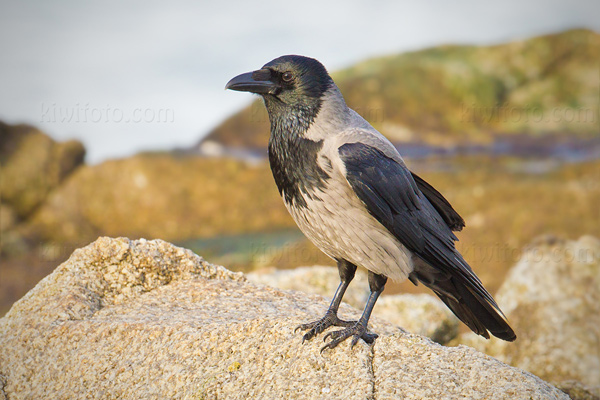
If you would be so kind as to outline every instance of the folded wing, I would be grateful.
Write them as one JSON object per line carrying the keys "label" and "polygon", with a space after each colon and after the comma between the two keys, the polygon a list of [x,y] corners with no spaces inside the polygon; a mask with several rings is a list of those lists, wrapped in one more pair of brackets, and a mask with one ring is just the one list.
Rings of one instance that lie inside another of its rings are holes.
{"label": "folded wing", "polygon": [[408,249],[418,258],[413,273],[409,276],[414,283],[420,281],[434,291],[464,323],[481,336],[489,337],[488,330],[494,335],[505,340],[514,340],[516,336],[505,320],[497,304],[467,263],[455,248],[456,237],[451,230],[460,230],[464,225],[464,221],[441,194],[423,180],[410,172],[402,162],[391,158],[375,147],[360,142],[345,144],[339,147],[339,154],[345,166],[347,181],[365,205],[369,213],[385,227]]}

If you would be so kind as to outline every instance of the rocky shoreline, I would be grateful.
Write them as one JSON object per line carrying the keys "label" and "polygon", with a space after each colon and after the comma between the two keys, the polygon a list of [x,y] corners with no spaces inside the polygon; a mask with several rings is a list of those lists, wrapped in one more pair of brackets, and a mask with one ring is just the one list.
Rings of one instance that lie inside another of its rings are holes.
{"label": "rocky shoreline", "polygon": [[[597,344],[584,342],[586,337],[563,331],[572,338],[562,353],[575,362],[588,363],[579,370],[572,368],[563,392],[529,372],[513,367],[466,346],[445,347],[405,330],[379,317],[374,317],[371,329],[381,335],[373,347],[360,342],[353,350],[342,346],[320,356],[320,341],[314,340],[303,345],[294,328],[299,321],[318,317],[329,302],[326,298],[297,291],[277,289],[255,281],[260,280],[210,264],[190,251],[159,240],[112,239],[104,237],[79,250],[14,305],[0,323],[0,399],[42,398],[49,392],[56,398],[171,398],[175,399],[218,398],[312,398],[431,399],[450,398],[539,399],[567,399],[579,390],[577,399],[597,395],[598,384],[587,372],[594,366],[579,358],[574,343],[586,348],[592,364]],[[526,269],[531,277],[543,270],[549,277],[544,280],[534,279],[540,288],[563,271],[572,277],[570,284],[578,282],[590,285],[582,295],[597,306],[597,285],[600,280],[600,240],[589,237],[575,242],[545,242],[537,244],[528,254],[542,254],[534,259],[525,259],[513,269],[511,286],[524,297],[511,293],[509,298],[498,298],[520,335],[513,352],[538,350],[528,339],[536,336],[549,343],[552,329],[535,333],[535,326],[527,328],[520,321],[527,318],[518,312],[520,304],[526,304],[529,294],[514,282]],[[574,329],[592,316],[586,313],[597,311],[584,309],[580,312],[582,321],[571,321]],[[345,303],[340,313],[352,317],[360,312]],[[289,278],[265,278],[263,273],[262,282],[290,282]],[[562,312],[549,303],[540,313]],[[554,262],[557,268],[541,269],[548,262]],[[576,254],[571,260],[565,263],[565,254]],[[312,270],[318,275],[327,275],[327,271]],[[559,358],[553,361],[565,364],[568,360]],[[523,359],[543,356],[531,354]],[[552,376],[555,383],[563,377]]]}

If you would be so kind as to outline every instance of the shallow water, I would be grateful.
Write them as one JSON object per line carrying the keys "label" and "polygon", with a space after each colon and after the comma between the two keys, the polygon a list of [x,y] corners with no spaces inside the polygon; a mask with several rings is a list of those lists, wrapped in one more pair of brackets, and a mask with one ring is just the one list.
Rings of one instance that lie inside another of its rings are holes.
{"label": "shallow water", "polygon": [[[578,137],[566,135],[534,135],[526,134],[494,135],[490,144],[468,143],[452,146],[445,146],[414,142],[394,142],[395,146],[403,157],[421,165],[421,160],[434,157],[438,162],[434,162],[423,168],[427,170],[448,170],[451,166],[452,159],[459,156],[480,156],[501,157],[506,156],[522,158],[523,163],[517,163],[520,172],[536,174],[548,172],[565,163],[578,163],[596,159],[600,159],[600,133],[592,137]],[[267,149],[257,148],[235,148],[221,147],[219,156],[230,157],[252,163],[264,162],[267,157]],[[445,159],[449,162],[439,161]]]}
{"label": "shallow water", "polygon": [[201,254],[212,263],[223,264],[231,268],[239,270],[247,270],[248,268],[267,263],[275,255],[288,246],[298,243],[304,239],[304,235],[296,228],[287,228],[272,231],[229,235],[222,235],[214,237],[193,239],[176,243],[178,245],[190,249],[196,253]]}

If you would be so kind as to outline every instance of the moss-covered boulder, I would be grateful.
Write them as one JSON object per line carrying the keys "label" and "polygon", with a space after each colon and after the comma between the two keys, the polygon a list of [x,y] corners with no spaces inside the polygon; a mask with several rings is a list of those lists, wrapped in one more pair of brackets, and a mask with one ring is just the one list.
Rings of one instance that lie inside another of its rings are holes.
{"label": "moss-covered boulder", "polygon": [[[450,146],[469,141],[481,143],[489,142],[493,135],[529,133],[541,136],[548,133],[588,136],[598,133],[598,91],[600,87],[597,64],[600,57],[600,34],[590,30],[578,29],[492,46],[466,46],[450,45],[366,60],[332,75],[349,105],[393,141],[411,141]],[[269,135],[269,121],[263,105],[258,101],[232,116],[212,131],[204,140],[227,147],[253,149],[266,147]]]}

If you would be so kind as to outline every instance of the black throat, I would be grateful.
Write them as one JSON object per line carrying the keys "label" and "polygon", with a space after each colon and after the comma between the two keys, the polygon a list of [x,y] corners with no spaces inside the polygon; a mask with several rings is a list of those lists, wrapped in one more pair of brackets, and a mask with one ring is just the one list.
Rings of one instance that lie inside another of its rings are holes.
{"label": "black throat", "polygon": [[315,141],[305,138],[304,134],[315,120],[321,104],[289,106],[282,103],[277,99],[270,96],[265,96],[265,104],[267,108],[271,125],[271,134],[268,147],[270,166],[280,194],[286,203],[298,207],[307,208],[306,198],[314,199],[315,189],[324,187],[325,182],[330,176],[317,164],[317,156],[323,145],[323,140]]}

